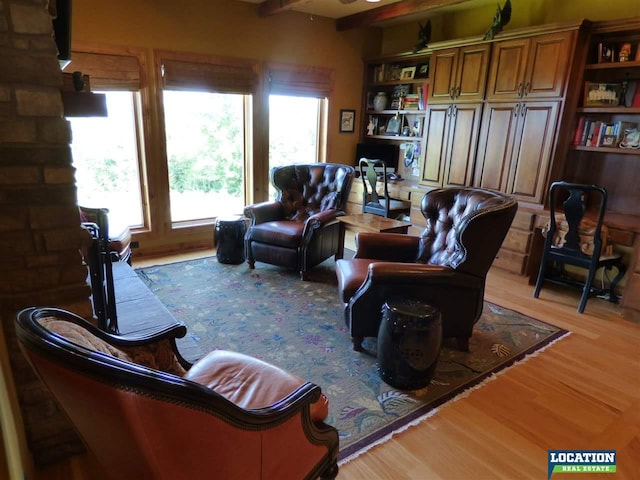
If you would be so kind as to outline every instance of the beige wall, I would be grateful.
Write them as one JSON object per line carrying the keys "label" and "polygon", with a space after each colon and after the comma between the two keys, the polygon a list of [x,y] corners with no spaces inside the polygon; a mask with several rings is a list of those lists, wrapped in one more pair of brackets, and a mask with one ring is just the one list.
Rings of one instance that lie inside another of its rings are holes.
{"label": "beige wall", "polygon": [[[72,42],[95,43],[153,48],[270,61],[284,63],[335,68],[335,89],[330,102],[328,142],[329,146],[328,160],[339,163],[352,162],[357,134],[338,134],[339,109],[359,109],[361,101],[362,57],[376,51],[380,39],[362,29],[336,33],[334,22],[320,17],[311,20],[309,15],[292,12],[264,18],[258,18],[255,4],[224,0],[192,0],[185,2],[170,0],[115,0],[107,2],[96,2],[92,0],[74,0]],[[357,123],[362,119],[358,111]]]}

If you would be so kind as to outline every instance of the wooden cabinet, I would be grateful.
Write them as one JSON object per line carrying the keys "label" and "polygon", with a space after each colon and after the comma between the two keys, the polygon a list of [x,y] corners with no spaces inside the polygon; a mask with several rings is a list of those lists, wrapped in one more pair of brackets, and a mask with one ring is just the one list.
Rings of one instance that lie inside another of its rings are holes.
{"label": "wooden cabinet", "polygon": [[482,100],[485,93],[487,70],[489,63],[489,55],[490,47],[488,43],[434,51],[431,61],[432,77],[429,98],[430,102],[450,102],[456,100]]}
{"label": "wooden cabinet", "polygon": [[546,193],[546,181],[556,129],[560,101],[555,101],[543,102],[494,102],[486,104],[482,123],[474,184],[478,187],[498,190],[515,196],[519,201],[541,203]]}
{"label": "wooden cabinet", "polygon": [[574,33],[569,31],[501,41],[494,43],[492,51],[492,59],[487,92],[487,101],[503,100],[549,98],[563,96],[565,81],[568,71],[569,55],[573,42]]}
{"label": "wooden cabinet", "polygon": [[435,104],[428,107],[426,119],[426,136],[427,140],[421,174],[420,184],[430,186],[467,186],[472,184],[474,161],[476,154],[479,126],[482,108],[482,103],[455,103],[451,104]]}

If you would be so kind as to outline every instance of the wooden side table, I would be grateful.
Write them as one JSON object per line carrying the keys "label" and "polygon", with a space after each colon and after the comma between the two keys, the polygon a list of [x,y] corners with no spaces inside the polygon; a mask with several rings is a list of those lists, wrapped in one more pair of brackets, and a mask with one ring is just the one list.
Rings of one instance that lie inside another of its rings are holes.
{"label": "wooden side table", "polygon": [[368,214],[357,214],[338,217],[336,219],[340,222],[339,241],[338,251],[335,258],[343,258],[344,250],[344,243],[346,227],[350,226],[359,231],[375,232],[380,233],[399,233],[406,234],[412,223],[386,218],[378,215]]}

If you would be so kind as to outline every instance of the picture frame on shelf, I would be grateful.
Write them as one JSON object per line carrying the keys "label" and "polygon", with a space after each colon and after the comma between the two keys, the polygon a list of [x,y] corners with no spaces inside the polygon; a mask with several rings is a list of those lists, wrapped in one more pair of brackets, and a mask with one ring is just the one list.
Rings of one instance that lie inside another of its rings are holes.
{"label": "picture frame on shelf", "polygon": [[616,56],[615,47],[613,44],[605,42],[600,42],[598,45],[598,50],[597,63],[611,63],[615,61]]}
{"label": "picture frame on shelf", "polygon": [[622,86],[620,83],[608,83],[586,82],[585,83],[583,105],[585,107],[614,107],[619,105]]}
{"label": "picture frame on shelf", "polygon": [[340,109],[340,116],[339,133],[353,133],[355,130],[355,115],[356,113],[354,109]]}
{"label": "picture frame on shelf", "polygon": [[423,78],[428,78],[429,74],[429,62],[425,63],[417,66],[414,78],[418,79]]}
{"label": "picture frame on shelf", "polygon": [[401,131],[402,125],[401,119],[396,116],[392,116],[388,121],[385,128],[385,135],[399,135]]}
{"label": "picture frame on shelf", "polygon": [[416,70],[416,66],[412,66],[410,67],[406,67],[402,68],[400,76],[401,80],[410,80],[414,79],[415,74]]}

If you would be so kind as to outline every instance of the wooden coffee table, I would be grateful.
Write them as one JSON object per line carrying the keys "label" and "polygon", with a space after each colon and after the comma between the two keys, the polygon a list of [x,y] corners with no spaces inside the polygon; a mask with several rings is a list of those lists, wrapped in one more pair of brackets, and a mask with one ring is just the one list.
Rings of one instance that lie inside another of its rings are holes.
{"label": "wooden coffee table", "polygon": [[339,242],[338,251],[335,258],[343,258],[345,233],[348,225],[358,231],[362,231],[384,233],[399,233],[406,234],[412,223],[387,218],[380,216],[366,213],[366,214],[347,215],[336,218],[340,223]]}

